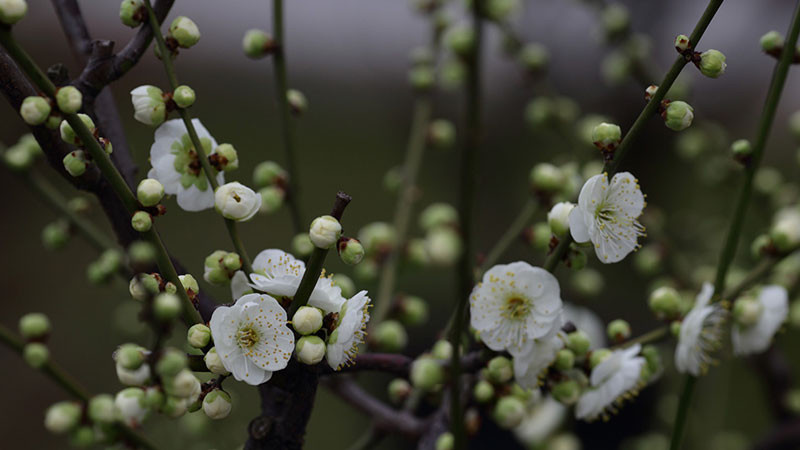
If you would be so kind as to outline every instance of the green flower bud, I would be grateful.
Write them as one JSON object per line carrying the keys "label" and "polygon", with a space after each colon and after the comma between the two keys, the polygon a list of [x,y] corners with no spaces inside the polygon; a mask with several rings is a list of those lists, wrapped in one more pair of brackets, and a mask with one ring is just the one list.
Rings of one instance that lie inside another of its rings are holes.
{"label": "green flower bud", "polygon": [[538,43],[528,43],[522,47],[519,53],[518,59],[523,66],[529,71],[534,72],[538,72],[543,70],[547,67],[549,60],[549,52],[545,46]]}
{"label": "green flower bud", "polygon": [[201,324],[195,324],[188,329],[187,334],[187,341],[189,345],[195,348],[204,348],[210,343],[211,339],[211,331],[208,326]]}
{"label": "green flower bud", "polygon": [[776,219],[770,230],[770,237],[775,248],[782,252],[790,251],[800,245],[800,213],[793,210],[785,210],[787,213],[780,213],[776,214]]}
{"label": "green flower bud", "polygon": [[604,8],[601,14],[601,21],[607,36],[617,36],[627,31],[630,24],[630,15],[626,7],[620,3],[611,3]]}
{"label": "green flower bud", "polygon": [[510,429],[518,426],[521,422],[525,415],[525,405],[521,400],[514,396],[506,396],[500,398],[496,404],[493,413],[493,417],[498,426],[505,429]]}
{"label": "green flower bud", "polygon": [[577,381],[573,380],[566,380],[554,385],[551,392],[554,399],[565,405],[572,405],[576,403],[580,396],[581,390]]}
{"label": "green flower bud", "polygon": [[476,39],[474,31],[470,28],[466,26],[459,26],[451,29],[445,37],[445,42],[448,48],[455,54],[462,57],[469,56],[474,51]]}
{"label": "green flower bud", "polygon": [[602,150],[613,151],[618,145],[621,140],[621,128],[617,125],[603,122],[595,126],[592,131],[592,141],[596,147]]}
{"label": "green flower bud", "polygon": [[137,370],[144,364],[145,360],[144,349],[138,345],[129,343],[127,344],[122,344],[117,350],[115,354],[115,361],[127,370]]}
{"label": "green flower bud", "polygon": [[760,167],[756,173],[753,182],[754,187],[757,192],[768,195],[773,194],[779,189],[783,180],[780,171],[771,167]]}
{"label": "green flower bud", "polygon": [[362,244],[357,239],[351,238],[341,239],[338,243],[338,252],[341,259],[345,264],[352,265],[356,265],[361,262],[365,254],[365,250]]}
{"label": "green flower bud", "polygon": [[681,34],[676,37],[675,42],[675,48],[679,53],[683,53],[691,47],[690,41],[688,36]]}
{"label": "green flower bud", "polygon": [[394,353],[402,351],[408,343],[408,336],[404,327],[397,320],[387,320],[377,325],[373,336],[374,341],[378,348],[384,351]]}
{"label": "green flower bud", "polygon": [[[63,141],[76,146],[82,146],[83,144],[67,120],[63,120],[60,125],[60,134]],[[80,113],[78,116],[89,131],[92,134],[96,132],[96,128],[94,122],[88,115]]]}
{"label": "green flower bud", "polygon": [[427,207],[420,213],[419,220],[419,225],[423,230],[428,231],[435,228],[446,226],[457,226],[459,222],[459,218],[457,210],[452,205],[445,203],[433,203]]}
{"label": "green flower bud", "polygon": [[102,394],[92,397],[88,403],[87,412],[89,417],[93,422],[103,424],[109,424],[113,423],[115,419],[114,400],[112,396],[107,394]]}
{"label": "green flower bud", "polygon": [[166,322],[174,319],[181,313],[181,302],[178,296],[165,292],[155,297],[153,305],[153,311],[155,316],[159,321]]}
{"label": "green flower bud", "polygon": [[660,354],[658,350],[655,346],[651,345],[647,345],[642,348],[641,354],[645,358],[647,366],[652,374],[658,373],[663,369],[663,365]]}
{"label": "green flower bud", "polygon": [[430,66],[417,66],[410,69],[408,75],[409,83],[413,89],[421,91],[426,90],[431,88],[435,82],[435,72]]}
{"label": "green flower bud", "polygon": [[49,350],[43,343],[33,342],[25,345],[23,349],[23,358],[28,365],[35,369],[40,369],[49,361]]}
{"label": "green flower bud", "polygon": [[560,191],[563,187],[567,180],[562,170],[554,165],[547,163],[541,163],[534,166],[530,174],[529,180],[533,189],[540,192],[553,193]]}
{"label": "green flower bud", "polygon": [[422,356],[414,361],[411,366],[410,373],[410,381],[414,387],[423,391],[430,391],[440,384],[444,381],[444,372],[438,361],[428,356]]}
{"label": "green flower bud", "polygon": [[40,125],[44,123],[50,115],[51,107],[48,100],[39,96],[29,96],[24,99],[19,110],[21,116],[28,125]]}
{"label": "green flower bud", "polygon": [[658,318],[673,318],[679,315],[680,313],[681,300],[680,295],[674,288],[668,286],[664,286],[653,291],[650,295],[648,302],[650,308]]}
{"label": "green flower bud", "polygon": [[777,53],[783,48],[784,44],[784,39],[782,35],[777,31],[773,31],[766,32],[760,39],[760,44],[763,51],[767,53]]}
{"label": "green flower bud", "polygon": [[422,298],[415,296],[405,296],[401,301],[399,308],[399,318],[406,326],[415,326],[420,325],[426,321],[428,317],[428,305]]}
{"label": "green flower bud", "polygon": [[484,12],[489,19],[499,22],[506,20],[519,6],[519,0],[489,0],[484,3]]}
{"label": "green flower bud", "polygon": [[216,250],[206,257],[204,261],[204,268],[215,269],[224,268],[223,261],[226,256],[228,252],[224,250]]}
{"label": "green flower bud", "polygon": [[319,363],[325,355],[326,351],[326,346],[324,341],[320,337],[313,335],[301,336],[297,341],[295,352],[298,361],[304,364],[311,365]]}
{"label": "green flower bud", "polygon": [[296,332],[302,335],[307,335],[315,333],[322,327],[323,321],[323,314],[318,308],[307,306],[301,306],[295,313],[292,319],[292,325]]}
{"label": "green flower bud", "polygon": [[64,221],[60,220],[46,225],[42,231],[42,242],[44,247],[49,250],[57,250],[63,248],[66,244],[69,238],[69,225]]}
{"label": "green flower bud", "polygon": [[343,297],[348,298],[352,297],[356,292],[355,285],[351,278],[346,275],[341,273],[336,273],[338,274],[334,274],[331,280],[335,286],[338,286],[341,290]]}
{"label": "green flower bud", "polygon": [[192,106],[196,99],[196,95],[193,89],[186,85],[180,85],[174,90],[172,98],[176,105],[181,108],[188,108]]}
{"label": "green flower bud", "polygon": [[677,320],[670,323],[670,332],[672,336],[676,338],[676,339],[680,337],[680,332],[682,324],[680,321]]}
{"label": "green flower bud", "polygon": [[261,195],[262,200],[261,207],[259,212],[266,214],[271,214],[279,210],[283,204],[285,196],[285,190],[277,186],[268,186],[259,190],[259,195]]}
{"label": "green flower bud", "polygon": [[12,25],[18,22],[26,15],[27,9],[27,4],[25,0],[4,0],[0,2],[0,23],[7,25]]}
{"label": "green flower bud", "polygon": [[2,158],[4,163],[11,169],[15,171],[23,171],[31,167],[35,160],[35,155],[22,145],[15,145],[2,152]]}
{"label": "green flower bud", "polygon": [[201,37],[200,32],[196,24],[190,19],[184,16],[179,16],[173,20],[168,32],[171,37],[175,39],[180,47],[185,48],[189,48],[195,45]]}
{"label": "green flower bud", "polygon": [[299,257],[303,258],[309,256],[313,252],[314,246],[313,242],[312,242],[308,233],[298,233],[292,240],[292,248],[294,253]]}
{"label": "green flower bud", "polygon": [[[60,111],[66,114],[75,114],[82,108],[82,94],[78,89],[73,86],[65,86],[57,89],[56,98],[57,104]],[[49,112],[49,104],[48,106],[48,114]]]}
{"label": "green flower bud", "polygon": [[410,394],[412,390],[410,383],[404,379],[401,378],[397,378],[390,381],[388,385],[388,396],[391,403],[398,405],[405,401],[405,400]]}
{"label": "green flower bud", "polygon": [[228,172],[237,169],[239,166],[238,153],[232,144],[223,143],[216,148],[215,153],[219,159],[223,171]]}
{"label": "green flower bud", "polygon": [[455,127],[452,122],[444,119],[437,119],[430,122],[428,130],[428,138],[431,145],[435,148],[440,150],[444,150],[452,148],[456,140],[456,132]]}
{"label": "green flower bud", "polygon": [[121,2],[119,15],[121,22],[125,25],[132,28],[138,27],[146,19],[147,13],[143,0],[124,0]]}
{"label": "green flower bud", "polygon": [[204,398],[202,407],[205,414],[210,418],[216,420],[222,419],[228,416],[232,408],[232,403],[229,394],[219,389],[214,389],[208,394]]}
{"label": "green flower bud", "polygon": [[556,355],[556,359],[554,364],[556,368],[561,371],[565,371],[570,370],[574,366],[575,354],[572,350],[568,349],[560,349]]}
{"label": "green flower bud", "polygon": [[679,131],[686,129],[690,126],[694,117],[693,108],[688,104],[682,101],[671,101],[666,107],[662,115],[665,121],[665,125],[672,130]]}
{"label": "green flower bud", "polygon": [[241,269],[242,265],[242,261],[241,256],[234,252],[231,252],[226,254],[222,260],[222,266],[226,269],[230,271],[235,271]]}
{"label": "green flower bud", "polygon": [[426,267],[430,265],[430,258],[427,252],[424,239],[418,238],[411,238],[406,245],[406,258],[410,264],[416,267]]}
{"label": "green flower bud", "polygon": [[308,108],[308,102],[306,97],[301,91],[294,89],[289,89],[286,94],[287,102],[292,112],[296,115],[300,115],[304,113]]}
{"label": "green flower bud", "polygon": [[567,335],[567,348],[573,351],[575,355],[579,357],[585,355],[589,350],[591,346],[591,341],[589,337],[585,332],[581,330],[576,331],[572,332]]}
{"label": "green flower bud", "polygon": [[755,238],[750,248],[751,252],[751,256],[756,260],[760,259],[765,252],[772,244],[771,240],[769,236],[765,234],[761,234]]}
{"label": "green flower bud", "polygon": [[753,325],[757,323],[763,311],[763,306],[756,298],[739,298],[734,304],[733,309],[733,317],[738,325],[745,328]]}
{"label": "green flower bud", "polygon": [[377,263],[374,259],[370,258],[362,261],[359,265],[355,266],[354,271],[354,275],[358,280],[363,281],[370,281],[375,280],[378,276],[380,269]]}
{"label": "green flower bud", "polygon": [[530,241],[532,246],[536,249],[540,250],[544,250],[548,248],[552,237],[552,235],[549,224],[541,221],[540,223],[534,224],[529,230]]}
{"label": "green flower bud", "polygon": [[662,258],[660,249],[655,245],[648,245],[643,247],[637,252],[634,255],[634,265],[639,272],[646,275],[655,275],[661,268],[661,262]]}
{"label": "green flower bud", "polygon": [[204,357],[204,361],[206,365],[210,372],[219,375],[228,375],[229,373],[224,366],[221,358],[217,352],[215,347],[212,347],[206,354]]}
{"label": "green flower bud", "polygon": [[419,46],[412,49],[409,53],[409,59],[412,65],[430,65],[434,64],[435,60],[432,50],[428,47],[424,46]]}
{"label": "green flower bud", "polygon": [[559,237],[565,236],[569,230],[569,214],[575,206],[575,204],[568,202],[561,202],[554,205],[548,213],[547,218],[549,227],[553,234]]}
{"label": "green flower bud", "polygon": [[271,36],[267,33],[258,29],[251,29],[245,32],[242,42],[243,52],[250,58],[255,59],[261,58],[272,52],[275,48],[274,42]]}
{"label": "green flower bud", "polygon": [[27,340],[39,340],[45,337],[50,333],[51,327],[49,319],[45,314],[39,313],[28,313],[21,317],[19,321],[19,329],[21,336]]}
{"label": "green flower bud", "polygon": [[188,399],[200,393],[201,387],[199,381],[189,369],[183,369],[177,373],[174,377],[168,379],[166,384],[164,385],[167,395]]}
{"label": "green flower bud", "polygon": [[455,229],[446,227],[440,227],[431,230],[426,233],[425,242],[426,250],[432,264],[441,267],[447,267],[455,264],[462,252],[462,241],[460,236]]}
{"label": "green flower bud", "polygon": [[55,434],[63,434],[73,429],[79,425],[82,413],[81,407],[77,403],[65,401],[56,403],[50,406],[46,412],[45,419],[45,428],[49,431]]}
{"label": "green flower bud", "polygon": [[332,216],[328,215],[316,217],[312,222],[309,231],[309,236],[312,242],[317,248],[326,249],[330,248],[338,241],[341,236],[342,231],[342,227],[338,220]]}
{"label": "green flower bud", "polygon": [[373,222],[362,227],[358,234],[358,239],[364,246],[368,255],[372,255],[386,252],[392,250],[396,243],[396,232],[392,226],[384,222]]}
{"label": "green flower bud", "polygon": [[467,71],[465,66],[461,61],[456,58],[447,58],[441,67],[440,74],[441,85],[447,90],[454,90],[462,86],[466,77],[466,73]]}
{"label": "green flower bud", "polygon": [[712,78],[717,78],[723,74],[724,74],[726,67],[726,58],[724,54],[717,50],[711,49],[702,53],[699,65],[701,73],[706,76]]}
{"label": "green flower bud", "polygon": [[607,335],[611,341],[621,342],[629,338],[631,334],[631,329],[630,324],[626,321],[621,319],[617,319],[610,322],[607,326]]}
{"label": "green flower bud", "polygon": [[612,51],[602,60],[601,67],[601,71],[604,79],[611,85],[618,85],[625,81],[629,75],[631,75],[633,64],[632,58],[624,52],[620,51]]}
{"label": "green flower bud", "polygon": [[160,410],[162,413],[171,418],[178,418],[183,416],[187,413],[188,400],[184,398],[173,397],[172,396],[165,398],[164,403],[161,405]]}
{"label": "green flower bud", "polygon": [[599,364],[609,357],[611,356],[611,350],[604,348],[600,348],[592,351],[589,357],[589,366],[593,369]]}
{"label": "green flower bud", "polygon": [[489,382],[485,380],[479,380],[475,385],[473,389],[473,396],[476,401],[481,404],[490,402],[494,398],[495,392],[493,385]]}
{"label": "green flower bud", "polygon": [[437,340],[431,350],[431,356],[438,360],[447,361],[451,360],[453,349],[452,345],[449,341],[443,339]]}
{"label": "green flower bud", "polygon": [[139,232],[143,233],[149,231],[151,228],[153,223],[152,216],[148,212],[144,211],[137,211],[132,217],[131,221],[131,225],[133,229]]}
{"label": "green flower bud", "polygon": [[396,166],[391,168],[384,174],[383,181],[383,186],[389,193],[393,194],[397,194],[402,186],[403,182],[403,166]]}
{"label": "green flower bud", "polygon": [[200,292],[199,284],[195,278],[190,274],[179,275],[180,282],[187,294],[191,296],[191,292],[192,293],[196,294]]}
{"label": "green flower bud", "polygon": [[749,141],[745,139],[741,139],[734,141],[731,145],[731,151],[735,159],[742,161],[749,157],[752,153],[752,147]]}
{"label": "green flower bud", "polygon": [[785,404],[788,409],[796,414],[800,413],[800,389],[793,389],[786,393],[784,401]]}
{"label": "green flower bud", "polygon": [[76,150],[69,153],[63,158],[63,164],[66,171],[73,177],[78,177],[84,174],[89,165],[89,163],[86,158],[83,150]]}
{"label": "green flower bud", "polygon": [[435,445],[435,450],[453,450],[455,447],[455,440],[454,435],[450,432],[444,432],[438,436]]}
{"label": "green flower bud", "polygon": [[503,356],[497,356],[490,360],[487,366],[487,375],[490,381],[497,384],[502,384],[511,380],[514,375],[513,366],[511,360]]}

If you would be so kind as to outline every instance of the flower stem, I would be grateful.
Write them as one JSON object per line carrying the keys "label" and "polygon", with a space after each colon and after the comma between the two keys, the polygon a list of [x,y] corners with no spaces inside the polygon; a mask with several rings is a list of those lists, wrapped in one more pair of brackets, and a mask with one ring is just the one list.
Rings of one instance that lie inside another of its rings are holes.
{"label": "flower stem", "polygon": [[[148,14],[149,23],[158,48],[161,54],[161,58],[170,86],[173,91],[178,87],[179,83],[170,50],[166,47],[166,43],[160,29],[160,25],[149,0],[145,0],[145,4]],[[216,171],[211,165],[204,153],[202,144],[193,125],[191,116],[185,108],[178,108],[178,112],[186,128],[191,141],[198,154],[198,159],[213,191],[220,187],[215,176]],[[252,264],[249,256],[241,240],[238,230],[238,222],[225,218],[225,224],[233,244],[242,261],[242,267],[246,273],[252,273]]]}
{"label": "flower stem", "polygon": [[[139,209],[138,201],[109,157],[92,133],[85,125],[78,115],[62,113],[62,117],[68,122],[91,156],[92,160],[100,170],[124,206],[131,215]],[[145,240],[151,243],[157,252],[157,264],[163,276],[177,287],[177,293],[182,298],[184,305],[183,311],[186,324],[202,323],[202,318],[183,288],[177,273],[158,234],[155,225],[150,230],[142,234]],[[0,43],[26,74],[42,92],[54,99],[56,91],[56,87],[39,68],[25,51],[18,45],[9,28],[0,26]]]}
{"label": "flower stem", "polygon": [[570,245],[573,241],[570,234],[563,236],[556,247],[552,252],[543,265],[543,269],[553,273],[558,266],[559,262],[562,260],[569,250]]}
{"label": "flower stem", "polygon": [[286,167],[289,174],[290,188],[286,199],[295,233],[305,232],[305,226],[299,206],[300,202],[299,192],[300,188],[299,175],[296,160],[296,153],[291,112],[287,97],[288,89],[288,82],[285,45],[283,0],[273,0],[273,9],[272,13],[273,25],[273,38],[276,48],[273,58],[273,66],[275,79],[276,99],[278,106],[278,113],[286,160]]}
{"label": "flower stem", "polygon": [[669,335],[669,326],[661,326],[637,337],[611,347],[610,350],[616,350],[626,348],[636,344],[649,344],[660,340]]}
{"label": "flower stem", "polygon": [[532,219],[538,208],[538,203],[533,199],[529,199],[522,209],[517,217],[491,249],[480,268],[479,271],[481,275],[495,264],[505,252],[508,248],[520,235],[526,226]]}

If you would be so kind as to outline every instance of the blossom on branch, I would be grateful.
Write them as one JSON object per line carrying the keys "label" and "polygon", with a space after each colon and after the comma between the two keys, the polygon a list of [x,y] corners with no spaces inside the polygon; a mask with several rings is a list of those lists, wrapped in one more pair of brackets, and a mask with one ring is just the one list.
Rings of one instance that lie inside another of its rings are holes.
{"label": "blossom on branch", "polygon": [[614,412],[616,406],[635,395],[641,383],[640,378],[646,359],[638,355],[641,349],[639,343],[625,349],[613,351],[608,357],[593,368],[590,377],[590,386],[581,396],[576,406],[575,415],[578,419],[594,420],[600,417],[607,417],[608,413]]}

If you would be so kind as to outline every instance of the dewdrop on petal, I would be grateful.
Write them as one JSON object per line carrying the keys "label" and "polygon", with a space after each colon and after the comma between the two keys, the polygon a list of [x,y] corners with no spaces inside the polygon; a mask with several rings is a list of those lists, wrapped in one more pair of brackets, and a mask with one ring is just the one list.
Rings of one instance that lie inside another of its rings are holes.
{"label": "dewdrop on petal", "polygon": [[312,221],[309,232],[309,236],[313,244],[318,248],[327,249],[334,245],[340,238],[342,231],[341,225],[337,219],[329,215],[328,215],[318,217]]}
{"label": "dewdrop on petal", "polygon": [[24,99],[20,107],[19,113],[25,122],[29,125],[39,125],[44,123],[50,115],[51,109],[49,101],[43,97],[39,96],[29,96]]}

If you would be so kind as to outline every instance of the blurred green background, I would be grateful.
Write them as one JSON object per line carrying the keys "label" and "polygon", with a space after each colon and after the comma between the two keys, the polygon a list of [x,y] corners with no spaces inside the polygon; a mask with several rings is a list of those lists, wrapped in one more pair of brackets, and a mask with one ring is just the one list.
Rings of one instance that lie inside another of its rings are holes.
{"label": "blurred green background", "polygon": [[[381,188],[384,172],[402,162],[414,96],[407,84],[408,50],[427,41],[427,26],[407,2],[383,0],[297,0],[287,3],[288,54],[290,85],[305,92],[311,107],[296,125],[304,216],[327,213],[336,190],[343,189],[354,197],[343,223],[350,235],[372,220],[391,221],[395,196]],[[689,160],[676,151],[676,135],[654,118],[623,165],[640,179],[650,210],[661,211],[665,233],[650,233],[669,245],[669,259],[688,290],[697,289],[697,275],[715,264],[740,179],[738,166],[727,160],[727,147],[734,138],[752,138],[774,63],[760,52],[757,39],[769,29],[786,29],[793,1],[728,0],[712,24],[700,47],[721,49],[728,57],[728,72],[718,80],[705,79],[690,65],[680,79],[691,84],[687,99],[695,108],[696,128],[721,127],[716,145],[703,146],[704,154]],[[7,200],[0,205],[2,258],[0,280],[4,293],[1,323],[12,328],[24,312],[45,311],[54,323],[50,353],[94,393],[119,391],[110,352],[125,341],[149,342],[149,334],[136,323],[136,309],[122,281],[99,287],[87,284],[85,268],[97,254],[76,236],[63,251],[47,252],[41,245],[40,228],[58,217],[6,170],[0,184]],[[204,35],[196,48],[182,52],[176,64],[181,81],[195,88],[199,98],[192,110],[219,142],[232,142],[240,152],[241,168],[227,179],[250,183],[250,168],[264,159],[284,161],[274,104],[271,62],[246,60],[239,47],[246,28],[270,28],[269,1],[241,0],[231,3],[178,1],[169,16],[192,16]],[[489,26],[484,79],[485,138],[481,149],[477,187],[477,249],[488,250],[528,198],[527,174],[534,163],[545,161],[587,161],[600,157],[589,147],[574,148],[559,130],[532,130],[524,124],[524,106],[535,94],[512,62],[502,56],[499,33]],[[552,66],[547,78],[552,89],[578,102],[582,112],[604,114],[627,130],[642,107],[642,86],[632,80],[610,86],[601,76],[601,61],[611,50],[601,41],[596,13],[576,0],[528,0],[513,23],[525,40],[541,42],[550,49]],[[726,349],[720,366],[700,382],[689,424],[686,448],[730,448],[712,441],[716,433],[733,431],[749,441],[767,433],[773,420],[764,399],[764,387],[747,360],[732,360]],[[45,407],[66,395],[9,351],[0,350],[5,411],[0,426],[4,448],[64,448],[65,440],[46,433],[42,425]],[[211,423],[199,412],[174,422],[158,415],[147,424],[145,432],[166,449],[236,449],[246,438],[246,426],[259,409],[256,390],[230,380],[225,386],[233,391],[234,412],[226,421]],[[606,321],[620,317],[632,322],[635,335],[656,326],[645,302],[654,277],[635,273],[631,259],[606,267],[590,256],[589,265],[606,276],[603,293],[589,299],[570,287],[571,271],[559,270],[565,300],[591,307]],[[612,438],[584,442],[586,448],[617,448],[618,441],[650,431],[668,433],[680,379],[671,367],[671,354],[665,352],[665,379],[648,388],[604,428]],[[673,36],[690,31],[706,2],[686,1],[623,2],[632,10],[633,29],[653,39],[651,71],[660,77],[674,58]],[[157,222],[167,245],[199,280],[204,257],[215,249],[230,249],[228,236],[214,211],[186,214],[169,199],[169,214]],[[424,328],[411,330],[410,356],[428,348],[453,306],[455,280],[451,269],[402,272],[399,289],[428,299],[434,317]],[[321,388],[307,436],[308,448],[345,449],[364,431],[370,421]],[[30,1],[29,15],[14,31],[42,67],[65,62],[73,76],[79,74],[50,4]],[[160,64],[150,50],[130,74],[112,86],[141,175],[145,175],[153,130],[134,121],[128,91],[141,84],[167,85]],[[787,116],[800,107],[800,73],[789,76],[764,163],[777,169],[785,183],[798,180],[795,147],[786,128]],[[420,174],[421,195],[415,207],[456,199],[458,151],[428,152]],[[266,248],[289,248],[290,224],[285,209],[272,216],[258,216],[240,227],[251,256]],[[82,1],[92,36],[114,40],[119,49],[133,33],[118,22],[116,1]],[[774,202],[760,192],[750,209],[737,267],[745,270],[753,265],[746,247],[768,225]],[[4,105],[0,110],[0,140],[11,145],[26,129],[15,111]],[[458,90],[437,94],[436,115],[458,121],[463,101]],[[520,242],[502,260],[542,262],[543,254]],[[798,371],[797,331],[789,330],[776,340]],[[381,397],[388,377],[369,375],[358,380]],[[37,169],[72,195],[71,188],[41,161]],[[229,301],[227,290],[202,286],[222,301]],[[382,448],[408,448],[402,438],[391,438]],[[349,271],[335,258],[328,259],[328,271]],[[589,437],[597,433],[595,425],[579,429]],[[108,229],[96,207],[92,218]],[[374,292],[374,282],[359,285]]]}

